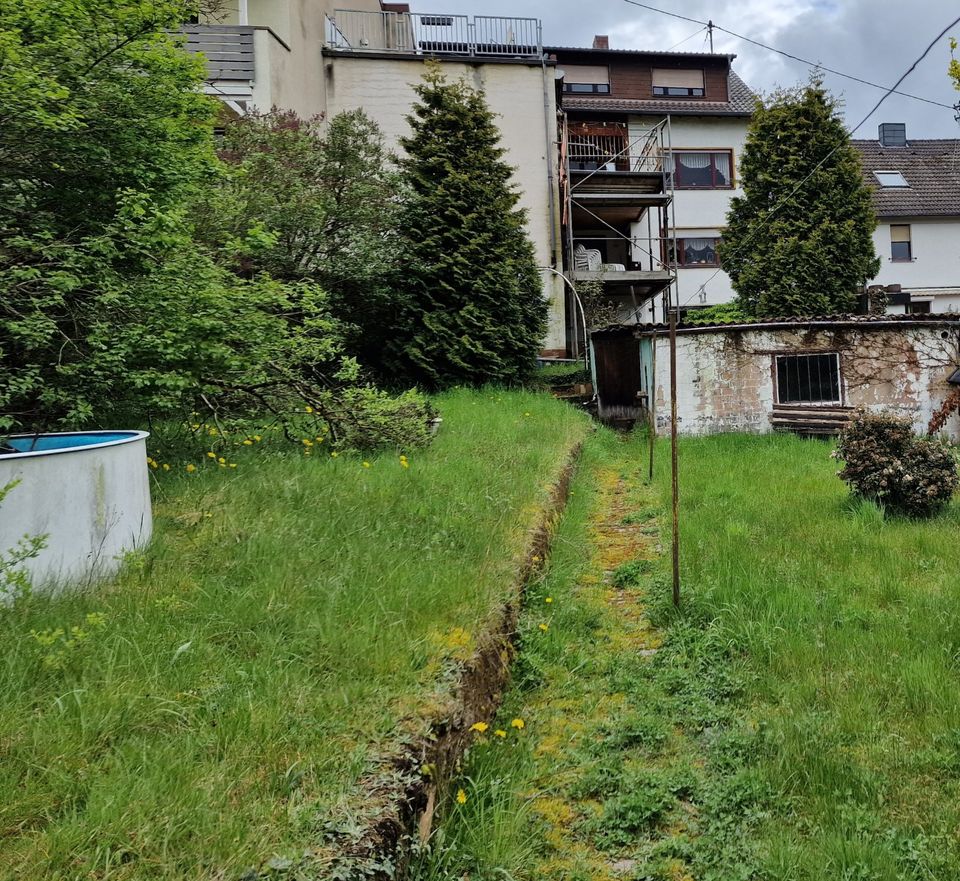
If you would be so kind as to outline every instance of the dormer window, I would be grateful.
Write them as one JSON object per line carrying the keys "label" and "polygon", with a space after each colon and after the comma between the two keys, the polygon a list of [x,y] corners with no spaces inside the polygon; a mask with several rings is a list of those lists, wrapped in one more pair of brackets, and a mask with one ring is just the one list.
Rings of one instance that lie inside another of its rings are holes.
{"label": "dormer window", "polygon": [[703,70],[683,70],[653,69],[652,76],[653,94],[657,96],[670,97],[704,97],[704,75]]}
{"label": "dormer window", "polygon": [[882,188],[905,188],[910,186],[904,176],[901,172],[892,170],[879,170],[872,172]]}

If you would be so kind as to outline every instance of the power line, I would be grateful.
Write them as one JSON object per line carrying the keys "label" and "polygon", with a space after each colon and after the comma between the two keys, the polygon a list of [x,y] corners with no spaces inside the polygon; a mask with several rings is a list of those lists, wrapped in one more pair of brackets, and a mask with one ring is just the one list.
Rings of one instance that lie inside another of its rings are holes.
{"label": "power line", "polygon": [[692,34],[672,46],[665,51],[670,52],[674,50],[702,32],[707,28],[700,28]]}
{"label": "power line", "polygon": [[[887,87],[841,71],[826,67],[819,63],[805,59],[741,34],[734,32],[712,22],[712,27],[737,39],[783,56],[806,65],[849,80],[878,89],[887,91]],[[631,5],[710,28],[711,22],[705,22],[645,4],[636,0],[623,0]],[[895,94],[947,109],[955,109],[953,105],[949,105],[924,97],[903,92],[898,92],[894,90]]]}
{"label": "power line", "polygon": [[[929,53],[939,40],[943,38],[948,31],[960,23],[960,15],[944,28],[927,46],[916,60],[910,65],[893,86],[886,90],[885,93],[866,115],[849,133],[851,137],[864,125],[890,95],[895,93],[896,88],[910,75]],[[741,253],[765,227],[775,213],[787,203],[826,162],[844,145],[841,143],[834,147],[797,185],[790,193],[774,206],[762,223],[740,246],[731,256],[735,257]],[[695,296],[709,284],[723,270],[719,267],[700,288]],[[691,296],[681,305],[686,305],[693,297]]]}

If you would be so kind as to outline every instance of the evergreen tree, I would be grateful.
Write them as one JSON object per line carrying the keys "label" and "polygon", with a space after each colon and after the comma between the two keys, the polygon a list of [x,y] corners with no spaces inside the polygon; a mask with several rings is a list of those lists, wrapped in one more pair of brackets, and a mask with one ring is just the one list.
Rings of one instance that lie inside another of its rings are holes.
{"label": "evergreen tree", "polygon": [[525,213],[516,207],[520,197],[511,184],[512,169],[505,161],[498,128],[482,94],[461,81],[449,84],[435,63],[416,90],[419,100],[410,116],[411,134],[401,142],[407,155],[401,162],[409,190],[402,216],[403,245],[396,334],[387,357],[393,372],[432,389],[456,384],[509,383],[521,381],[531,374],[546,328],[547,309],[533,247],[525,232]]}
{"label": "evergreen tree", "polygon": [[871,236],[877,224],[859,159],[839,114],[837,102],[815,78],[805,88],[778,92],[757,104],[740,163],[740,182],[745,194],[732,200],[719,255],[739,296],[742,309],[749,315],[759,317],[808,316],[852,311],[860,288],[878,273],[880,267]]}

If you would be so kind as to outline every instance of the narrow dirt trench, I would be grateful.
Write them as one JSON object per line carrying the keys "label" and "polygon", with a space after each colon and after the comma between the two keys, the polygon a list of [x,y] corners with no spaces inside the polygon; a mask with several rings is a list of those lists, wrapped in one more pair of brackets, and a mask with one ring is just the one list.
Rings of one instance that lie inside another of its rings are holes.
{"label": "narrow dirt trench", "polygon": [[[643,438],[621,438],[602,431],[587,443],[568,506],[555,537],[553,554],[541,578],[529,586],[520,625],[520,651],[513,670],[513,683],[496,718],[477,720],[474,743],[443,813],[442,821],[411,875],[414,880],[532,878],[594,881],[648,877],[690,879],[680,847],[674,855],[662,843],[688,839],[697,813],[685,796],[690,767],[696,763],[695,747],[670,720],[671,715],[656,693],[663,688],[649,672],[663,640],[647,614],[652,585],[662,552],[659,519],[662,512],[658,489],[645,483]],[[642,874],[655,866],[658,875]]]}

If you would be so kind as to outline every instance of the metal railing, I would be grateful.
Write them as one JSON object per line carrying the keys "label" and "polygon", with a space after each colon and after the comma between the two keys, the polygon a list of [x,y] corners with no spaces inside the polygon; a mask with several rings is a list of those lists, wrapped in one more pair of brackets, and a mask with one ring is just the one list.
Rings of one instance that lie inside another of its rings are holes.
{"label": "metal railing", "polygon": [[568,144],[568,152],[571,171],[622,171],[660,173],[664,170],[665,160],[658,133],[654,131],[631,139],[626,134],[600,135],[571,135]]}
{"label": "metal railing", "polygon": [[600,271],[611,273],[636,271],[659,272],[670,272],[676,267],[671,260],[672,239],[664,235],[626,235],[612,231],[604,235],[584,234],[575,231],[571,243],[572,249],[572,268],[576,271]]}
{"label": "metal railing", "polygon": [[208,81],[228,81],[251,82],[255,77],[254,28],[249,26],[197,24],[183,26],[181,31],[186,37],[185,48],[191,52],[201,54],[206,58]]}
{"label": "metal railing", "polygon": [[337,10],[327,18],[327,44],[329,48],[427,55],[432,54],[540,59],[543,55],[541,22],[537,19],[458,15]]}

